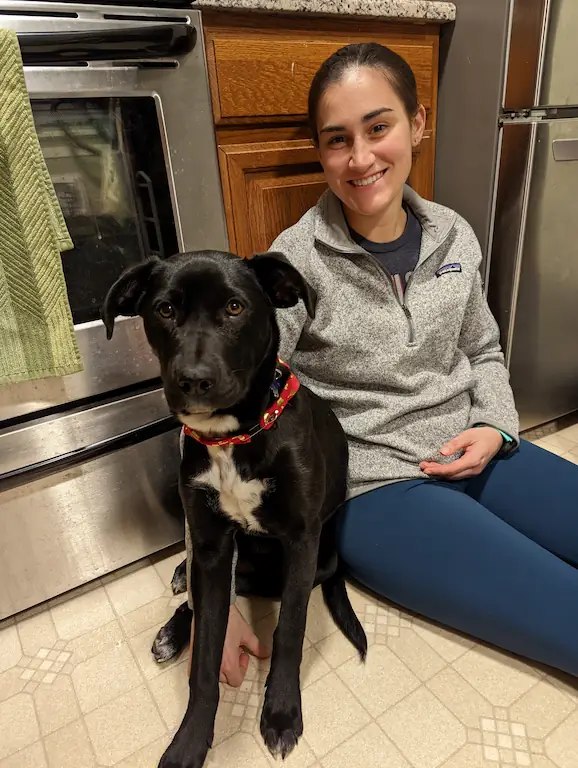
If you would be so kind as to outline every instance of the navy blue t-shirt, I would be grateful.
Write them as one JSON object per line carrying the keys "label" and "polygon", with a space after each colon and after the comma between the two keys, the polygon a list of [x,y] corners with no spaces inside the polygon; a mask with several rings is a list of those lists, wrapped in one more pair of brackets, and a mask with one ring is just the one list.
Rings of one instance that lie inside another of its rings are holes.
{"label": "navy blue t-shirt", "polygon": [[404,209],[407,215],[406,227],[400,237],[393,241],[385,243],[377,243],[369,240],[350,228],[350,233],[353,240],[377,259],[391,277],[398,297],[402,302],[407,282],[418,262],[421,245],[422,232],[420,223],[410,207],[404,203]]}

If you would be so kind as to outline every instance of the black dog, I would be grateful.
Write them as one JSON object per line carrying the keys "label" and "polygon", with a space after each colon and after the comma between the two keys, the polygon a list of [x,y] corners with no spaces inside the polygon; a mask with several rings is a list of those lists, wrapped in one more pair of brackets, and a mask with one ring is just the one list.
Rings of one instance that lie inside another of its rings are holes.
{"label": "black dog", "polygon": [[[302,385],[288,404],[286,396],[279,400],[279,389],[294,382],[288,370],[276,360],[280,337],[273,307],[291,307],[302,299],[309,315],[314,316],[315,292],[281,254],[267,253],[246,261],[229,253],[207,251],[176,255],[164,261],[152,259],[127,270],[111,288],[104,303],[103,318],[110,339],[116,315],[142,315],[148,341],[159,359],[166,398],[173,413],[195,433],[185,438],[180,474],[180,492],[191,533],[194,554],[191,584],[196,614],[189,703],[183,721],[160,763],[161,768],[201,768],[211,743],[219,695],[219,671],[228,616],[235,538],[238,545],[237,592],[282,598],[261,720],[261,733],[271,753],[286,756],[295,746],[303,730],[299,676],[308,602],[312,586],[321,582],[324,598],[334,620],[364,660],[367,648],[366,636],[350,604],[338,564],[332,515],[346,498],[347,440],[330,407]],[[186,641],[191,616],[185,603],[164,629],[174,647]],[[198,442],[239,434],[251,436],[244,444],[208,445]],[[273,405],[269,421],[262,419]]]}

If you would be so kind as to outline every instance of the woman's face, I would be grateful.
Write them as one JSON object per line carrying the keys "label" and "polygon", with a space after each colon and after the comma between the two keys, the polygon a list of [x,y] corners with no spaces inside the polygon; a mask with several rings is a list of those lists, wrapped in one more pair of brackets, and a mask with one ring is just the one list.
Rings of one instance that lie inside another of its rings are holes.
{"label": "woman's face", "polygon": [[328,185],[349,211],[362,216],[379,217],[391,208],[392,203],[401,203],[404,185],[411,170],[412,150],[421,140],[425,124],[425,110],[421,106],[415,118],[411,122],[403,105],[381,70],[367,67],[349,69],[338,83],[329,86],[320,100],[317,117],[320,159]]}

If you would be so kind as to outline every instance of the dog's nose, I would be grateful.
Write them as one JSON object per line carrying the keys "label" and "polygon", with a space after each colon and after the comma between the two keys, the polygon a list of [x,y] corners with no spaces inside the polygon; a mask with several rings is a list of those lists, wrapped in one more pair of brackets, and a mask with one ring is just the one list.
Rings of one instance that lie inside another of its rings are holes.
{"label": "dog's nose", "polygon": [[177,383],[182,392],[187,395],[200,397],[205,395],[211,390],[216,381],[210,375],[209,370],[198,368],[196,369],[183,372],[178,376]]}

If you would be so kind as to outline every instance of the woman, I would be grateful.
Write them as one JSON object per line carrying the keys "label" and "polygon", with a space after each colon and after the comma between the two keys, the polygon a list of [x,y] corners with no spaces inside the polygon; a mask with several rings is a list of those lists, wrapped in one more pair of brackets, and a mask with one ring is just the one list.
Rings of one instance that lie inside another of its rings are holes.
{"label": "woman", "polygon": [[[499,344],[498,330],[484,299],[479,272],[481,252],[471,227],[453,211],[423,200],[406,186],[414,151],[424,134],[425,110],[418,102],[414,75],[404,60],[385,47],[370,43],[346,46],[328,59],[316,74],[309,93],[309,120],[329,188],[314,208],[273,242],[272,249],[284,252],[319,294],[315,320],[309,321],[302,305],[278,313],[282,341],[281,356],[290,362],[303,382],[332,405],[348,436],[350,447],[350,501],[339,513],[340,553],[352,577],[389,600],[482,640],[578,676],[578,569],[578,467],[518,438],[518,419]],[[248,661],[242,645],[261,656],[265,652],[233,604],[225,645],[221,678],[239,685]]]}

